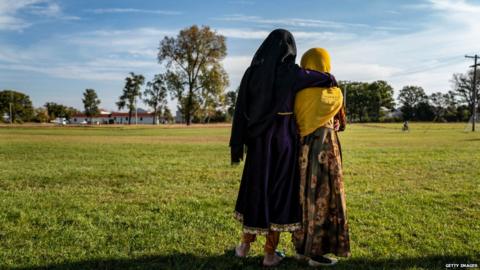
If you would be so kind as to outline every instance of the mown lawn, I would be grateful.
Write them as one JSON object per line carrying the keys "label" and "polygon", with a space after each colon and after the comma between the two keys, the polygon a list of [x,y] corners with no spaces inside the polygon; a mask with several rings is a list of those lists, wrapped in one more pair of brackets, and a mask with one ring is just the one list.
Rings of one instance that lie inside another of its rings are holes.
{"label": "mown lawn", "polygon": [[[230,250],[239,241],[240,227],[232,217],[242,167],[231,167],[229,163],[229,127],[162,128],[140,127],[91,128],[87,127],[10,127],[0,127],[0,269],[260,269],[263,239],[256,243],[251,257],[245,260],[235,259]],[[412,132],[401,133],[401,124],[350,125],[341,137],[344,154],[345,180],[353,257],[340,262],[334,269],[446,269],[446,264],[457,263],[480,264],[480,133],[464,133],[465,124],[411,124]],[[277,269],[310,269],[301,263],[288,259]],[[289,234],[283,234],[280,248],[293,255]]]}

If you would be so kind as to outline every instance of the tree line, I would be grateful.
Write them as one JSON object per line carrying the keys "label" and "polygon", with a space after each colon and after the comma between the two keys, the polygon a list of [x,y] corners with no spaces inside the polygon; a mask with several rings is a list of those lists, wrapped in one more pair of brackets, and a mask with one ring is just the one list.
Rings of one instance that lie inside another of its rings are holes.
{"label": "tree line", "polygon": [[[176,37],[164,37],[160,42],[157,57],[158,62],[166,72],[155,75],[148,83],[143,75],[132,72],[125,79],[124,88],[116,104],[119,110],[128,109],[130,125],[133,114],[138,107],[137,103],[140,99],[153,111],[154,117],[153,123],[157,123],[158,117],[172,122],[173,116],[167,105],[168,97],[177,101],[177,108],[186,124],[197,123],[224,122],[230,121],[233,115],[237,91],[225,91],[229,84],[228,76],[220,62],[228,55],[224,36],[218,34],[207,26],[199,27],[194,25],[180,31]],[[341,81],[339,85],[345,93],[347,116],[351,122],[392,121],[412,120],[417,121],[467,121],[471,114],[469,110],[473,105],[472,90],[473,70],[463,74],[454,74],[452,78],[452,89],[447,93],[438,92],[427,95],[422,87],[412,85],[403,87],[399,92],[396,103],[393,88],[386,81],[362,82]],[[17,122],[35,121],[40,122],[47,122],[59,117],[69,119],[80,111],[74,108],[48,101],[42,108],[33,108],[29,96],[17,91],[5,90],[0,92],[0,115],[12,113],[12,121]],[[84,113],[91,118],[98,114],[101,102],[94,89],[86,89],[83,96]],[[480,92],[480,70],[479,72],[476,92]],[[142,86],[146,87],[142,93]]]}
{"label": "tree line", "polygon": [[[376,81],[371,83],[361,82],[340,81],[339,86],[344,91],[347,104],[346,108],[349,121],[354,122],[416,121],[459,122],[468,121],[471,115],[471,109],[473,105],[473,93],[472,88],[474,76],[472,70],[464,74],[454,74],[451,79],[452,87],[447,93],[437,92],[427,95],[422,87],[413,85],[404,86],[399,92],[397,98],[397,102],[395,102],[393,87],[389,85],[386,81]],[[480,96],[480,71],[477,72],[477,96]]]}
{"label": "tree line", "polygon": [[[225,37],[216,33],[207,26],[199,27],[194,25],[180,31],[176,37],[165,37],[160,42],[157,58],[158,62],[166,71],[155,76],[151,81],[145,83],[145,77],[141,74],[130,73],[125,79],[125,84],[121,95],[116,103],[119,110],[127,109],[129,116],[129,124],[131,123],[132,115],[138,107],[137,103],[141,99],[153,112],[154,117],[153,124],[160,118],[172,122],[173,116],[167,105],[169,97],[177,100],[177,109],[187,125],[197,122],[203,123],[228,121],[233,113],[226,109],[233,107],[227,103],[232,99],[227,97],[226,89],[229,84],[228,76],[221,63],[226,56],[226,48]],[[13,103],[12,121],[17,123],[30,121],[41,122],[47,122],[57,118],[64,118],[69,119],[80,111],[74,108],[52,102],[48,102],[42,107],[34,109],[30,98],[23,93],[11,90],[0,91],[0,113],[10,115],[10,107]],[[101,102],[95,89],[85,89],[82,100],[84,107],[83,113],[91,118],[99,114]],[[146,87],[142,93],[142,86]]]}
{"label": "tree line", "polygon": [[[473,71],[465,74],[454,74],[452,78],[452,89],[446,93],[438,92],[427,95],[421,86],[404,86],[399,92],[395,102],[393,87],[385,81],[361,82],[340,81],[339,86],[345,94],[347,117],[350,122],[366,122],[411,121],[464,122],[469,120],[473,103],[472,87]],[[152,81],[146,83],[145,92],[140,92],[140,86],[144,84],[144,76],[132,73],[125,80],[125,86],[117,104],[120,109],[127,108],[131,119],[136,107],[136,98],[143,96],[143,101],[153,110],[155,117],[161,117],[169,121],[173,121],[173,117],[167,105],[168,92],[166,74],[157,74]],[[64,118],[69,119],[74,115],[81,112],[77,109],[53,102],[48,102],[39,108],[34,108],[28,95],[17,91],[9,90],[0,91],[0,115],[9,115],[11,104],[12,114],[12,121],[16,123],[29,122],[48,122],[57,118]],[[236,100],[236,91],[229,91],[217,96],[222,102],[208,104],[212,99],[203,101],[200,96],[193,94],[189,105],[187,101],[190,94],[189,89],[184,93],[176,88],[177,95],[182,95],[182,102],[178,106],[181,111],[190,116],[190,122],[229,122],[233,116]],[[89,118],[98,114],[100,102],[94,89],[86,89],[83,95],[84,112]],[[477,90],[480,97],[480,86]],[[480,85],[480,78],[476,84]]]}

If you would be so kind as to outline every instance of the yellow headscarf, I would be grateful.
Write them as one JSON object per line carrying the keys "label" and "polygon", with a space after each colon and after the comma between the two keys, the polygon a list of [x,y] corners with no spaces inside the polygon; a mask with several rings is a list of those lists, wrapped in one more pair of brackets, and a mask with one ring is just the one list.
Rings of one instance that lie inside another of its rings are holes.
{"label": "yellow headscarf", "polygon": [[[328,88],[307,88],[298,92],[295,99],[294,111],[300,131],[300,135],[303,137],[312,133],[318,128],[324,125],[336,115],[343,105],[343,96],[341,90],[337,87],[332,87]],[[301,63],[302,68],[323,72],[330,72],[330,57],[327,51],[322,48],[313,48],[309,50],[302,56]]]}

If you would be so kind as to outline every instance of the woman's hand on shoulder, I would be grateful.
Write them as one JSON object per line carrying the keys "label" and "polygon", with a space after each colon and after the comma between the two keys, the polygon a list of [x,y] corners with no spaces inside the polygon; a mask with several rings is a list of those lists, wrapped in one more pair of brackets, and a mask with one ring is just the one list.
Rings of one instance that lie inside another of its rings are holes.
{"label": "woman's hand on shoulder", "polygon": [[340,130],[340,121],[338,119],[334,119],[334,130],[337,132],[341,131]]}

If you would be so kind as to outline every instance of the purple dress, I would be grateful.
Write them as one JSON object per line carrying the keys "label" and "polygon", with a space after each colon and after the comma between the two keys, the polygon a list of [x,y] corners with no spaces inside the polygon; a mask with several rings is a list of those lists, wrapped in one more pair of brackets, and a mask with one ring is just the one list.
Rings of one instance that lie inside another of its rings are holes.
{"label": "purple dress", "polygon": [[332,85],[332,79],[328,74],[299,69],[296,82],[292,90],[286,98],[285,102],[277,114],[270,128],[261,135],[249,140],[247,144],[247,153],[240,187],[235,209],[235,216],[243,225],[244,233],[265,234],[271,231],[295,231],[301,229],[301,208],[299,200],[299,175],[298,160],[299,138],[293,113],[294,100],[296,92],[307,87],[326,87]]}

